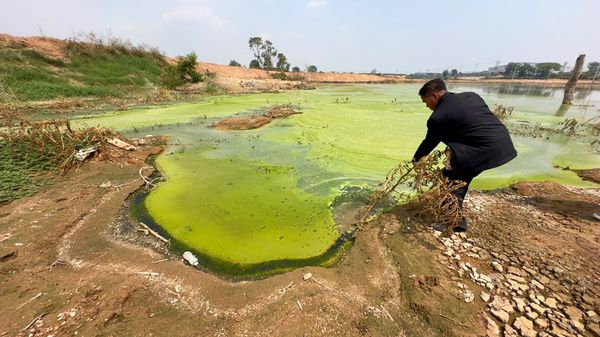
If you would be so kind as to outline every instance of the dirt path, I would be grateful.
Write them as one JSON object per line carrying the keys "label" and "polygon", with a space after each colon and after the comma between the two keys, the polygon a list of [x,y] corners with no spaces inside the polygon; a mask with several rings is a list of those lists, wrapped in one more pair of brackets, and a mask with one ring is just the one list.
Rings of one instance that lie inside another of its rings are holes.
{"label": "dirt path", "polygon": [[[544,184],[525,184],[507,192],[491,194],[473,193],[467,202],[474,227],[467,237],[438,238],[404,206],[384,216],[360,233],[354,246],[339,265],[331,269],[308,267],[259,281],[229,282],[187,266],[178,258],[169,255],[164,244],[137,230],[125,220],[122,207],[129,195],[141,185],[138,172],[148,154],[157,149],[145,147],[123,162],[92,162],[45,191],[0,207],[0,336],[293,336],[483,336],[494,321],[500,325],[503,309],[508,315],[508,325],[524,324],[516,307],[502,302],[522,297],[531,312],[536,300],[543,305],[549,297],[557,297],[556,309],[548,309],[552,316],[544,318],[552,329],[575,335],[578,321],[583,327],[582,335],[591,337],[598,324],[591,311],[598,312],[599,228],[588,215],[600,201],[599,190],[579,190]],[[480,297],[482,290],[492,296],[493,312]],[[125,184],[120,189],[99,187],[108,180],[114,185]],[[516,293],[524,284],[530,288],[521,295]],[[493,260],[502,266],[502,273],[491,265]],[[536,279],[545,289],[537,290]],[[546,296],[542,302],[536,295]],[[313,277],[304,280],[308,272]]]}

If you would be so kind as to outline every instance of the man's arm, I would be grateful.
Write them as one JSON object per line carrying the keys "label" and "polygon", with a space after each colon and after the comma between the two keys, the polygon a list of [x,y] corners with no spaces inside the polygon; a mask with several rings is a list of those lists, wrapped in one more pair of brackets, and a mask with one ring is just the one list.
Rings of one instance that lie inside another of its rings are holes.
{"label": "man's arm", "polygon": [[423,140],[413,156],[413,161],[418,161],[424,156],[428,155],[440,142],[440,134],[434,120],[430,118],[427,123],[428,130],[425,139]]}

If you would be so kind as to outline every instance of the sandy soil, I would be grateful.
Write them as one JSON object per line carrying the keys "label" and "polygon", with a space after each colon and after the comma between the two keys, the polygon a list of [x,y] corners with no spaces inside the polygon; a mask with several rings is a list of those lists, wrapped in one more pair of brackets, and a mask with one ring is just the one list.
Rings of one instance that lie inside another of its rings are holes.
{"label": "sandy soil", "polygon": [[[541,296],[561,298],[558,306],[546,320],[550,328],[575,337],[577,323],[562,322],[570,307],[579,308],[583,316],[574,318],[583,328],[581,335],[592,336],[598,331],[597,316],[588,316],[589,312],[599,312],[600,267],[596,257],[600,247],[600,228],[590,215],[600,204],[600,190],[580,190],[549,183],[519,184],[512,189],[493,193],[472,192],[466,202],[473,229],[466,235],[447,238],[427,228],[426,222],[414,217],[409,206],[401,207],[385,215],[358,234],[355,244],[341,263],[333,268],[308,267],[258,281],[230,282],[190,267],[168,252],[166,245],[139,230],[129,220],[123,206],[132,192],[142,186],[138,171],[147,155],[159,150],[154,147],[143,147],[116,162],[92,161],[43,192],[0,207],[0,336],[224,336],[483,336],[497,325],[506,330],[517,324],[516,316],[525,317],[512,304],[506,327],[494,314],[501,299],[524,298],[529,308]],[[513,278],[521,277],[517,284],[531,288],[522,295],[511,292]],[[491,290],[481,281],[482,275],[489,275]],[[484,293],[492,296],[487,305],[479,296]],[[504,267],[501,273],[492,265],[492,261]],[[112,187],[99,187],[109,180]],[[313,277],[304,280],[308,272]]]}

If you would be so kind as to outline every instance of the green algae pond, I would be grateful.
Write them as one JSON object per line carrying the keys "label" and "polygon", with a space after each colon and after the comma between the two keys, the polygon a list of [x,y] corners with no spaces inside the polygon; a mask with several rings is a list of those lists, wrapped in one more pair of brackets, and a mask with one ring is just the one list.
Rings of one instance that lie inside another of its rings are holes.
{"label": "green algae pond", "polygon": [[[138,194],[132,206],[132,215],[169,235],[176,251],[190,250],[198,256],[204,268],[225,277],[237,279],[263,277],[305,265],[329,266],[337,262],[350,243],[341,236],[342,203],[352,203],[355,191],[372,189],[399,160],[410,160],[426,131],[426,121],[430,113],[417,94],[420,84],[325,85],[315,90],[209,97],[199,101],[113,112],[79,118],[73,123],[115,128],[132,137],[161,134],[170,136],[171,141],[165,152],[153,161],[165,179],[151,192]],[[472,186],[477,189],[496,189],[521,180],[549,180],[582,187],[599,187],[562,168],[581,169],[600,167],[600,154],[589,141],[557,135],[543,138],[516,136],[512,137],[519,152],[518,158],[504,166],[484,173],[474,180]],[[516,86],[455,85],[448,88],[454,92],[475,91],[482,95],[489,105],[500,104],[514,106],[515,110],[507,124],[556,126],[566,118],[584,119],[599,114],[600,91],[581,90],[577,93],[575,105],[567,109],[559,109],[563,89]],[[276,104],[294,104],[302,113],[273,121],[258,129],[242,131],[223,131],[209,127],[224,118],[257,114],[259,109]]]}

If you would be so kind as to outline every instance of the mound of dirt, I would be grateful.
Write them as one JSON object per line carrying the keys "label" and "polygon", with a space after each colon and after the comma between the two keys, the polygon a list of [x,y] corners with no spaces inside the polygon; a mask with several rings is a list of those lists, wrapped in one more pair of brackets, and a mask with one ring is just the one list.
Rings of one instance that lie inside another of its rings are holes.
{"label": "mound of dirt", "polygon": [[36,36],[28,37],[18,37],[5,34],[0,34],[0,45],[6,45],[17,44],[24,47],[32,49],[48,57],[56,59],[63,60],[65,55],[64,54],[65,44],[63,40],[53,38]]}
{"label": "mound of dirt", "polygon": [[288,117],[288,116],[301,113],[292,109],[292,108],[285,106],[273,106],[267,110],[264,114],[256,116],[244,117],[237,117],[227,118],[212,125],[213,128],[224,130],[247,130],[259,128],[269,123],[274,119]]}
{"label": "mound of dirt", "polygon": [[263,115],[257,116],[244,117],[232,118],[227,118],[220,121],[211,127],[222,130],[243,130],[256,129],[270,123],[271,119]]}
{"label": "mound of dirt", "polygon": [[597,169],[581,170],[574,170],[574,172],[578,174],[582,179],[592,181],[598,183],[600,183],[600,168],[595,168]]}

